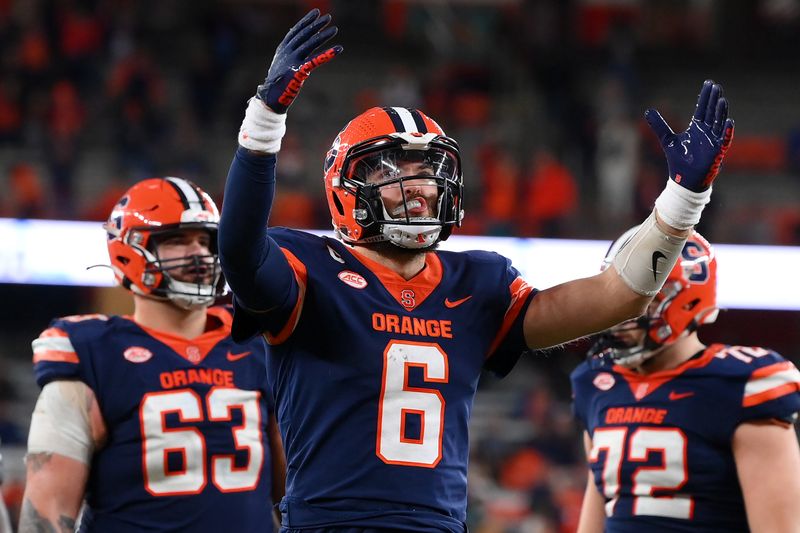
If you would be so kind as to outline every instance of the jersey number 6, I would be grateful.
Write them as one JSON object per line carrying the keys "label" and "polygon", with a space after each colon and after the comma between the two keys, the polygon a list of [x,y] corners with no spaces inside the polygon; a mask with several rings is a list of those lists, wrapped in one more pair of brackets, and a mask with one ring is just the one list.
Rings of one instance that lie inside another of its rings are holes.
{"label": "jersey number 6", "polygon": [[[387,346],[383,355],[383,374],[378,417],[376,455],[387,464],[434,468],[442,458],[442,438],[444,426],[445,401],[438,389],[409,387],[408,382],[408,372],[410,367],[422,368],[424,382],[433,383],[448,383],[449,371],[447,355],[437,344],[420,342],[392,340]],[[412,436],[406,434],[406,421],[412,416],[419,417],[420,432]]]}
{"label": "jersey number 6", "polygon": [[[154,496],[188,495],[200,493],[207,486],[206,438],[196,427],[166,428],[166,415],[172,413],[177,415],[180,422],[202,423],[204,419],[202,399],[194,390],[185,389],[147,394],[140,404],[144,479],[145,489]],[[242,425],[232,426],[233,439],[237,450],[247,450],[250,459],[245,467],[236,467],[233,454],[211,455],[211,478],[214,485],[222,492],[234,492],[252,490],[257,486],[261,469],[264,459],[259,402],[259,392],[228,388],[213,388],[206,396],[207,421],[231,424],[233,408],[242,411]],[[168,454],[178,454],[182,456],[183,469],[168,472]]]}

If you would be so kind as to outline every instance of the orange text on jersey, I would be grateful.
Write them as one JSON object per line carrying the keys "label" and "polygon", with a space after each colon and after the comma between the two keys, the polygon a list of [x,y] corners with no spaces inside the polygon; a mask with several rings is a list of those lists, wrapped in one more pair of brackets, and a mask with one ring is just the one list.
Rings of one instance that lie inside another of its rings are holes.
{"label": "orange text on jersey", "polygon": [[234,383],[233,371],[228,371],[217,369],[191,369],[187,370],[176,370],[169,372],[164,372],[160,374],[160,380],[161,386],[165,389],[169,389],[189,385],[195,383],[199,383],[216,386],[233,387]]}
{"label": "orange text on jersey", "polygon": [[609,408],[606,413],[605,424],[636,423],[647,423],[662,424],[667,413],[667,409],[662,409],[638,407],[621,407],[619,408]]}
{"label": "orange text on jersey", "polygon": [[406,316],[401,317],[393,314],[373,313],[372,318],[372,326],[374,330],[411,335],[432,337],[453,338],[452,331],[452,324],[450,320],[446,320],[424,319]]}

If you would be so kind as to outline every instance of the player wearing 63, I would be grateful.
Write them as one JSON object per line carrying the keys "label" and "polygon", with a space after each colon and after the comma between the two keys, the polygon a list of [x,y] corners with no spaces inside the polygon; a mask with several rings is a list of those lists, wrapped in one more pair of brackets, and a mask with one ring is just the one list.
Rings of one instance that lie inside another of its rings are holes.
{"label": "player wearing 63", "polygon": [[[579,525],[578,533],[687,531],[722,532],[749,531],[778,532],[800,532],[800,515],[796,509],[800,496],[800,451],[792,424],[800,407],[800,374],[793,364],[766,348],[700,343],[696,329],[716,319],[716,258],[709,244],[697,232],[685,244],[681,258],[669,274],[666,283],[642,317],[616,326],[602,334],[589,356],[572,374],[575,413],[586,427],[585,440],[590,469]],[[609,250],[604,265],[608,267],[621,246],[636,228],[620,237]]]}
{"label": "player wearing 63", "polygon": [[19,531],[73,531],[84,497],[86,502],[80,521],[80,531],[127,532],[156,531],[202,531],[271,532],[273,521],[271,499],[283,494],[285,462],[265,377],[264,346],[260,340],[237,346],[231,339],[231,308],[211,306],[224,287],[216,251],[218,209],[206,193],[186,180],[171,177],[145,180],[131,187],[115,206],[106,225],[110,260],[118,282],[134,294],[134,316],[87,315],[58,318],[33,343],[35,374],[42,391],[32,417],[28,444],[27,479]]}
{"label": "player wearing 63", "polygon": [[291,29],[279,45],[264,82],[250,101],[239,134],[239,146],[229,171],[219,235],[221,264],[235,295],[234,338],[263,334],[272,345],[267,366],[287,455],[287,493],[281,503],[283,531],[465,531],[468,442],[467,428],[474,395],[483,367],[502,375],[510,371],[523,351],[559,344],[640,315],[664,282],[710,194],[710,187],[734,132],[719,84],[705,83],[688,130],[674,134],[654,110],[646,116],[664,145],[671,178],[654,211],[607,272],[538,292],[525,282],[506,258],[492,252],[444,252],[435,249],[462,221],[463,180],[458,146],[436,122],[418,110],[393,107],[373,108],[356,117],[339,133],[324,161],[324,187],[337,239],[284,228],[267,228],[275,181],[275,167],[289,105],[312,70],[338,55],[341,46],[314,52],[337,32],[315,9]]}

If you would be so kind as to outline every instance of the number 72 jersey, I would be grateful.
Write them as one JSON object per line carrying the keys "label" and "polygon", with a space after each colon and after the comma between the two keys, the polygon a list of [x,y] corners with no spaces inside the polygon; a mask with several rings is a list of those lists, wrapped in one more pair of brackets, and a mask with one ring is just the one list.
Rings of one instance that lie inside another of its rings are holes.
{"label": "number 72 jersey", "polygon": [[774,352],[758,347],[744,347],[715,344],[673,370],[641,375],[601,358],[588,359],[572,372],[575,414],[584,424],[592,440],[589,463],[598,490],[606,499],[606,530],[611,533],[626,532],[692,531],[721,532],[748,531],[744,503],[731,445],[733,434],[741,423],[756,420],[792,421],[800,409],[800,374],[793,364]]}

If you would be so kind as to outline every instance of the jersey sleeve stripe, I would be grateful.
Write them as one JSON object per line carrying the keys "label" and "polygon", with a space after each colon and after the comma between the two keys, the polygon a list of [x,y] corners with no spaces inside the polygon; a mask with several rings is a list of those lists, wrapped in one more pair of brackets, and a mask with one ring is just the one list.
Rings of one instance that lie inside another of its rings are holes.
{"label": "jersey sleeve stripe", "polygon": [[33,362],[36,363],[47,361],[53,362],[80,363],[76,352],[70,351],[47,350],[41,349],[43,350],[35,350],[34,353]]}
{"label": "jersey sleeve stripe", "polygon": [[743,402],[743,407],[749,407],[760,404],[773,399],[800,391],[800,372],[791,362],[786,361],[755,370],[745,387]]}
{"label": "jersey sleeve stripe", "polygon": [[55,327],[51,327],[43,331],[40,335],[38,339],[49,338],[69,338],[68,334],[64,330]]}
{"label": "jersey sleeve stripe", "polygon": [[488,351],[487,357],[492,355],[505,337],[514,322],[517,318],[529,295],[533,289],[522,277],[517,277],[510,285],[511,300],[500,328]]}
{"label": "jersey sleeve stripe", "polygon": [[290,316],[283,328],[275,336],[266,331],[264,334],[267,341],[270,345],[275,345],[283,343],[292,334],[298,323],[301,315],[304,301],[307,282],[307,270],[305,265],[290,251],[284,248],[281,248],[295,274],[296,279],[299,287],[297,300]]}
{"label": "jersey sleeve stripe", "polygon": [[32,347],[34,351],[45,350],[50,349],[62,351],[74,351],[74,349],[69,338],[49,337],[51,338],[38,338],[32,342]]}

